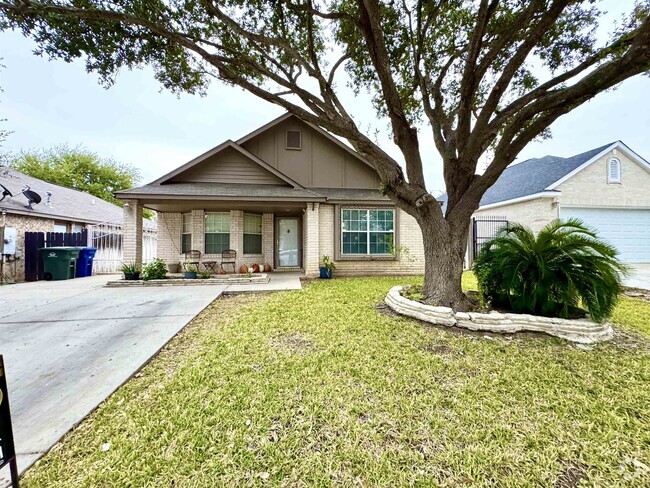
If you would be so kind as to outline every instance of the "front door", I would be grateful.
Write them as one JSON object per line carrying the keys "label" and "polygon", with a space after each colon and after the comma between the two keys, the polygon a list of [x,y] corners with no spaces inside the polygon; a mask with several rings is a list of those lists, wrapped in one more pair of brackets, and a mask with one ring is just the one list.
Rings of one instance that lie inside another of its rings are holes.
{"label": "front door", "polygon": [[300,267],[300,217],[277,217],[277,259],[278,267]]}

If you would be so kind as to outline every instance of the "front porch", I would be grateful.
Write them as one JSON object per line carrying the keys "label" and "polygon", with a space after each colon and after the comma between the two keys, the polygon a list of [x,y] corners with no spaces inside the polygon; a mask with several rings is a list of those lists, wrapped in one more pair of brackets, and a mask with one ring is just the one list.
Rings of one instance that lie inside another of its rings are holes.
{"label": "front porch", "polygon": [[233,264],[224,264],[223,271],[229,274],[238,274],[241,266],[251,267],[256,263],[262,270],[266,264],[274,271],[296,271],[310,277],[318,276],[320,263],[319,244],[319,202],[299,202],[253,203],[202,201],[166,202],[128,200],[125,207],[124,262],[142,265],[142,249],[141,216],[143,206],[157,211],[159,232],[156,257],[163,259],[171,269],[185,262],[185,253],[191,250],[200,251],[200,263],[216,262],[214,269],[221,272],[222,252],[230,248],[237,253]]}

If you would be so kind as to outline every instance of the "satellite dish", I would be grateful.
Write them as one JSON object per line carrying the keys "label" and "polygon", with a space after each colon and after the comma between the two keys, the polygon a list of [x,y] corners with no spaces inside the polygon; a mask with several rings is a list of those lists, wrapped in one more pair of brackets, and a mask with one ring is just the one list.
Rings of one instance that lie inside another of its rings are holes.
{"label": "satellite dish", "polygon": [[29,186],[26,184],[21,193],[27,198],[28,202],[27,208],[31,210],[33,209],[33,204],[39,204],[42,200],[39,194],[31,190]]}
{"label": "satellite dish", "polygon": [[0,202],[4,200],[7,196],[10,197],[14,196],[12,194],[4,185],[0,184],[0,186],[2,189],[2,197],[0,198]]}

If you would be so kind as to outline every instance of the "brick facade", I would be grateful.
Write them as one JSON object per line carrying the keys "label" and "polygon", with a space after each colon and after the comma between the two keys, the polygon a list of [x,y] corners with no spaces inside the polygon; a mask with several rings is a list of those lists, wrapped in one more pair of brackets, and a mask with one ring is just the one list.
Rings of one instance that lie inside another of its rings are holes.
{"label": "brick facade", "polygon": [[537,198],[530,200],[521,202],[478,211],[474,213],[474,217],[485,217],[492,216],[505,218],[509,223],[519,223],[531,228],[536,234],[550,221],[559,217],[559,207],[554,198]]}
{"label": "brick facade", "polygon": [[5,281],[24,281],[24,258],[25,246],[24,242],[25,232],[54,232],[54,220],[50,219],[36,217],[8,214],[0,218],[0,225],[17,229],[16,252],[16,256],[6,256],[1,258],[0,267],[0,282]]}
{"label": "brick facade", "polygon": [[[398,259],[352,260],[336,260],[336,276],[422,274],[424,266],[423,246],[420,229],[415,219],[401,210],[397,209],[397,218],[399,245],[402,251]],[[302,267],[306,275],[312,277],[318,276],[322,256],[327,255],[334,259],[336,234],[335,205],[314,203],[308,203],[304,210],[302,220],[303,241],[302,246]],[[237,266],[269,263],[272,267],[274,262],[275,226],[273,213],[263,213],[262,218],[262,254],[243,255],[243,210],[231,210],[230,215],[230,246],[238,252]],[[182,262],[183,257],[180,253],[180,243],[182,224],[181,213],[158,213],[158,256],[169,263]],[[203,253],[204,214],[203,210],[193,210],[193,224],[192,247]],[[220,260],[220,255],[203,255],[204,260]]]}
{"label": "brick facade", "polygon": [[140,269],[142,265],[142,244],[143,208],[139,201],[135,200],[126,200],[124,208],[123,235],[123,262],[129,264],[134,262]]}

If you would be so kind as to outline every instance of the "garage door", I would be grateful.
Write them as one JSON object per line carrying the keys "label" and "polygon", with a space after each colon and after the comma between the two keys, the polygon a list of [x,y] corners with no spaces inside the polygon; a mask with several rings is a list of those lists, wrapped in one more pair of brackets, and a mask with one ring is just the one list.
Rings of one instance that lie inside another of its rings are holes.
{"label": "garage door", "polygon": [[650,263],[650,210],[575,208],[561,208],[561,218],[566,219],[572,217],[579,218],[592,227],[597,229],[601,237],[607,240],[617,248],[621,254],[622,261],[630,263]]}

